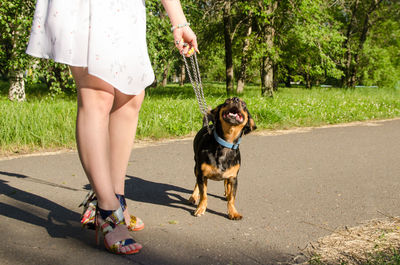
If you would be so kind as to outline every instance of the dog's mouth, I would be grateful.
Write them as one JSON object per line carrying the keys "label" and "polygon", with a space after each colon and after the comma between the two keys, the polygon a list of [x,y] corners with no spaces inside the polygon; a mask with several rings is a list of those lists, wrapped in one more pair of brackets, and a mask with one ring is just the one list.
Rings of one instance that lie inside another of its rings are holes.
{"label": "dog's mouth", "polygon": [[237,107],[233,107],[223,112],[222,116],[224,120],[233,124],[239,124],[243,122],[244,121],[244,117],[243,115]]}

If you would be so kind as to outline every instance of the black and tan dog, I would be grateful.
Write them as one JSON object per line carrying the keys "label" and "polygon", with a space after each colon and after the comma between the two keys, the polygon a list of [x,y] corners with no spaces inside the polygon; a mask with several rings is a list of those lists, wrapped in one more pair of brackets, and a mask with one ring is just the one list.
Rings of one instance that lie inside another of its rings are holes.
{"label": "black and tan dog", "polygon": [[194,191],[189,200],[190,203],[195,204],[199,201],[197,208],[194,213],[195,216],[200,216],[205,213],[207,206],[207,180],[224,180],[225,191],[225,195],[228,202],[228,218],[235,220],[239,220],[243,217],[237,211],[234,205],[238,182],[237,177],[241,164],[241,160],[239,146],[242,136],[257,128],[255,123],[246,107],[246,103],[238,98],[234,97],[226,100],[225,102],[209,112],[208,118],[213,121],[212,132],[208,132],[207,126],[204,126],[197,134],[194,140],[195,166],[194,170],[197,181]]}

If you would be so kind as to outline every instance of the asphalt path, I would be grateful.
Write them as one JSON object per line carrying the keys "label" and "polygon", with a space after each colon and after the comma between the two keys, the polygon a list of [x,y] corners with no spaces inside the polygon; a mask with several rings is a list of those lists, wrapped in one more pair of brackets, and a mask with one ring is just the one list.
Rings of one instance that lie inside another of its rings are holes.
{"label": "asphalt path", "polygon": [[395,120],[358,123],[352,125],[287,131],[254,133],[244,137],[241,146],[242,159],[236,207],[245,218],[240,221],[232,221],[227,218],[226,202],[223,197],[223,182],[209,181],[209,200],[207,213],[201,217],[193,217],[194,206],[188,205],[187,201],[195,184],[192,139],[173,141],[134,148],[128,168],[126,184],[126,195],[130,211],[144,220],[146,229],[131,234],[145,247],[138,255],[122,256],[109,254],[102,245],[96,246],[94,231],[82,230],[79,221],[81,209],[77,207],[86,194],[88,186],[76,152],[65,152],[0,160],[0,264],[136,264],[157,265],[179,264],[286,264],[292,262],[307,244],[329,234],[338,227],[354,226],[371,219],[400,215],[400,119]]}

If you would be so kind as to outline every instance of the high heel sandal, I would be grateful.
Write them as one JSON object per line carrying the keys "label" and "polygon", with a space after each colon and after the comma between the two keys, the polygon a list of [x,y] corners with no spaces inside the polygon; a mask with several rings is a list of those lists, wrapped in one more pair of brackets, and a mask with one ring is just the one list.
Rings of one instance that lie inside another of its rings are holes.
{"label": "high heel sandal", "polygon": [[[95,194],[93,190],[90,190],[83,201],[79,206],[84,208],[81,217],[81,221],[82,227],[94,230],[96,226],[95,224],[95,220],[97,204],[97,199]],[[138,217],[130,215],[130,222],[127,226],[129,231],[138,231],[144,229],[144,222]],[[127,208],[127,204],[124,195],[116,194],[116,196],[119,200],[123,211]]]}
{"label": "high heel sandal", "polygon": [[138,253],[142,247],[141,245],[137,243],[130,237],[129,232],[126,226],[122,208],[121,209],[121,205],[117,210],[109,211],[103,210],[97,207],[95,218],[96,228],[96,240],[99,244],[98,230],[102,231],[104,238],[104,244],[107,250],[115,254],[131,254]]}
{"label": "high heel sandal", "polygon": [[81,223],[83,228],[86,228],[90,229],[95,230],[96,227],[95,220],[97,205],[97,199],[93,190],[90,190],[88,194],[87,194],[85,198],[79,206],[84,208],[81,217]]}
{"label": "high heel sandal", "polygon": [[[133,215],[130,215],[130,222],[127,226],[127,227],[129,231],[138,231],[144,229],[144,223],[140,218]],[[124,195],[116,194],[116,196],[119,200],[123,211],[127,208],[127,204]]]}

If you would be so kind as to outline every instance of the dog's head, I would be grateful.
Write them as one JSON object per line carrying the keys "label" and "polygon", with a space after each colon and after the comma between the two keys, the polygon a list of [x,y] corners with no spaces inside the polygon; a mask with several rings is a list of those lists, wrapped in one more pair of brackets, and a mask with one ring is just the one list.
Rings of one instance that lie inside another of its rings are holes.
{"label": "dog's head", "polygon": [[243,134],[247,134],[256,129],[257,128],[253,119],[250,114],[244,101],[236,97],[227,99],[223,104],[218,106],[210,111],[208,116],[214,123],[218,130],[220,130],[226,140],[232,142]]}

